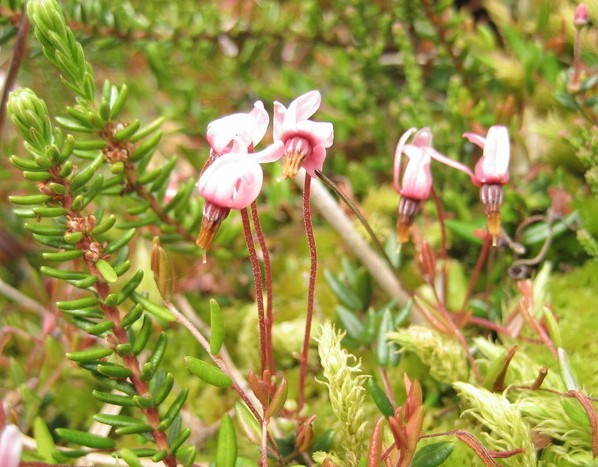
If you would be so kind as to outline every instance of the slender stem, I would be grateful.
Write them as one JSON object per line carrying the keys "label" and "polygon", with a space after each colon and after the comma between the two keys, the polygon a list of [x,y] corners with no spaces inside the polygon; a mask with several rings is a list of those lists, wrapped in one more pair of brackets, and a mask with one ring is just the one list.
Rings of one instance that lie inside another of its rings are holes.
{"label": "slender stem", "polygon": [[254,278],[255,286],[256,301],[258,312],[260,340],[261,373],[268,368],[268,360],[266,356],[266,352],[268,348],[266,319],[264,309],[262,277],[261,276],[261,270],[252,236],[249,214],[248,208],[241,210],[242,221],[245,237]]}
{"label": "slender stem", "polygon": [[311,176],[306,174],[304,183],[303,202],[304,224],[310,252],[310,271],[308,287],[307,308],[304,338],[300,359],[299,391],[298,396],[298,405],[297,414],[300,414],[304,404],[305,394],[305,384],[307,369],[309,347],[314,305],[314,299],[315,285],[317,270],[317,254],[315,238],[313,231],[310,200],[311,184]]}
{"label": "slender stem", "polygon": [[34,312],[38,314],[42,317],[48,312],[48,309],[38,302],[32,299],[15,288],[5,282],[0,278],[0,294],[13,301],[19,305],[21,309],[26,309]]}
{"label": "slender stem", "polygon": [[392,405],[394,406],[395,402],[395,401],[390,380],[387,373],[386,368],[380,366],[379,371],[380,371],[381,377],[385,390],[387,396]]}
{"label": "slender stem", "polygon": [[465,313],[465,308],[473,293],[473,291],[481,273],[483,265],[487,258],[492,239],[490,235],[486,234],[481,252],[478,258],[472,275],[469,283],[465,297],[459,313],[463,313],[460,323],[463,324],[467,323],[471,315],[472,311],[470,310]]}
{"label": "slender stem", "polygon": [[264,418],[261,425],[262,427],[261,451],[261,456],[260,467],[268,467],[268,420]]}
{"label": "slender stem", "polygon": [[320,180],[338,196],[343,200],[355,215],[367,232],[380,254],[388,264],[391,270],[394,270],[395,266],[394,265],[388,256],[384,247],[371,227],[369,223],[362,214],[358,207],[353,202],[330,178],[320,171],[316,170],[316,174]]}
{"label": "slender stem", "polygon": [[452,317],[437,295],[436,295],[437,303],[440,313],[454,336],[459,342],[466,355],[466,356],[479,383],[482,383],[483,379],[474,358],[464,337],[459,328],[454,322]]}
{"label": "slender stem", "polygon": [[446,224],[445,219],[444,211],[441,203],[433,186],[431,192],[434,201],[441,230],[441,256],[443,260],[442,271],[442,284],[443,300],[446,304],[448,293],[448,280],[447,261],[448,257]]}
{"label": "slender stem", "polygon": [[4,122],[6,113],[6,105],[8,98],[10,92],[14,86],[24,54],[30,25],[26,13],[25,9],[24,9],[21,17],[15,42],[13,49],[13,54],[7,76],[5,81],[0,104],[0,135],[4,126]]}
{"label": "slender stem", "polygon": [[[376,254],[356,229],[354,225],[340,207],[338,203],[328,191],[319,179],[313,179],[311,185],[311,200],[314,206],[322,216],[337,232],[341,237],[346,246],[361,262],[379,285],[390,297],[395,298],[401,304],[407,303],[410,298],[409,294],[395,275],[392,268]],[[295,180],[302,186],[307,175],[304,169],[300,169]]]}
{"label": "slender stem", "polygon": [[264,269],[266,292],[266,335],[268,346],[266,349],[266,355],[268,359],[268,367],[273,375],[275,372],[275,367],[273,346],[272,333],[274,317],[273,314],[273,298],[272,275],[272,268],[270,258],[269,250],[266,243],[257,208],[257,205],[254,201],[251,206],[252,219],[256,235],[261,248],[264,265]]}

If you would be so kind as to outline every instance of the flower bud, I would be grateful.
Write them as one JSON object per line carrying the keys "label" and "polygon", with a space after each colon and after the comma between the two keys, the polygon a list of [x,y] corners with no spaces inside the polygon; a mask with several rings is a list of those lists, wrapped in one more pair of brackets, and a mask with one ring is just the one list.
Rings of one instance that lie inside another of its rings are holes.
{"label": "flower bud", "polygon": [[587,6],[583,3],[579,3],[576,8],[574,15],[574,24],[576,28],[580,28],[588,24],[588,13]]}

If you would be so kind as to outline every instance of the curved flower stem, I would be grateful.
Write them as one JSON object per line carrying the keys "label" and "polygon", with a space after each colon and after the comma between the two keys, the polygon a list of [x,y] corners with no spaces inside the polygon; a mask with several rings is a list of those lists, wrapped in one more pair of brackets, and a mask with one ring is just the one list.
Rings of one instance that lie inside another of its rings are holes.
{"label": "curved flower stem", "polygon": [[342,191],[338,187],[330,178],[317,169],[315,172],[319,179],[339,197],[351,210],[366,230],[372,241],[378,250],[380,254],[388,264],[392,271],[395,267],[388,256],[384,247],[373,230],[368,222],[353,201]]}
{"label": "curved flower stem", "polygon": [[313,314],[315,285],[317,270],[317,253],[312,221],[310,201],[311,183],[311,176],[306,173],[304,183],[303,201],[304,221],[305,229],[310,251],[310,272],[308,288],[307,308],[305,328],[303,345],[300,357],[300,369],[297,414],[300,414],[304,404],[305,392],[305,382],[307,370],[308,357],[311,329]]}
{"label": "curved flower stem", "polygon": [[256,202],[252,202],[251,207],[252,219],[256,235],[261,248],[264,265],[264,269],[266,292],[266,339],[268,346],[266,349],[266,355],[268,359],[268,367],[272,375],[275,373],[275,367],[273,345],[272,335],[273,321],[273,299],[272,276],[272,270],[269,251],[265,239],[259,218]]}
{"label": "curved flower stem", "polygon": [[25,51],[30,24],[27,17],[25,8],[23,11],[18,28],[17,35],[13,49],[13,54],[7,76],[5,80],[0,103],[0,133],[4,127],[4,123],[6,112],[6,105],[8,98],[10,92],[14,86]]}
{"label": "curved flower stem", "polygon": [[264,310],[263,291],[263,287],[261,273],[261,269],[252,236],[251,227],[248,208],[241,210],[243,227],[250,260],[254,277],[255,287],[256,301],[258,312],[260,340],[261,373],[268,368],[268,360],[266,357],[266,352],[268,348],[266,319]]}
{"label": "curved flower stem", "polygon": [[[353,223],[342,210],[338,203],[328,191],[319,179],[313,179],[311,185],[311,201],[321,215],[341,237],[348,250],[352,252],[361,262],[379,285],[390,297],[395,298],[401,304],[407,303],[410,298],[409,294],[395,275],[392,268],[380,258],[356,229]],[[298,173],[296,179],[297,184],[303,184],[307,174],[303,168]]]}

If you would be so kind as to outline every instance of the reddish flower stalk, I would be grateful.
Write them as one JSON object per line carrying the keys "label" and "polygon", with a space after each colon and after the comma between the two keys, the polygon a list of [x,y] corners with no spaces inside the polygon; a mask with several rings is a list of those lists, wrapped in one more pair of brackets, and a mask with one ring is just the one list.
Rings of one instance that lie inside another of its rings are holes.
{"label": "reddish flower stalk", "polygon": [[304,404],[305,390],[305,382],[307,370],[308,357],[311,329],[313,314],[315,285],[317,270],[317,254],[316,245],[312,222],[310,200],[311,176],[306,173],[304,185],[303,202],[304,221],[305,229],[310,251],[310,272],[308,288],[307,308],[305,328],[303,345],[300,357],[300,370],[299,381],[298,404],[297,415],[301,412]]}
{"label": "reddish flower stalk", "polygon": [[479,278],[484,262],[486,261],[492,240],[492,236],[488,233],[484,238],[483,246],[478,258],[472,275],[468,285],[467,292],[460,310],[460,313],[464,313],[460,321],[460,325],[465,325],[469,320],[472,314],[472,310],[465,311],[466,306],[473,293],[474,288]]}
{"label": "reddish flower stalk", "polygon": [[258,311],[259,328],[260,338],[260,359],[262,372],[268,368],[268,360],[266,351],[269,347],[266,326],[266,321],[263,298],[263,288],[260,263],[258,258],[252,236],[251,227],[248,208],[241,210],[242,220],[245,238],[254,277],[256,300]]}
{"label": "reddish flower stalk", "polygon": [[268,367],[273,375],[275,372],[275,367],[273,346],[272,333],[273,323],[274,319],[273,314],[273,299],[272,276],[272,270],[269,252],[260,222],[256,204],[254,201],[251,206],[252,219],[256,235],[261,248],[264,265],[264,271],[266,291],[266,334],[268,346],[265,350],[268,361]]}

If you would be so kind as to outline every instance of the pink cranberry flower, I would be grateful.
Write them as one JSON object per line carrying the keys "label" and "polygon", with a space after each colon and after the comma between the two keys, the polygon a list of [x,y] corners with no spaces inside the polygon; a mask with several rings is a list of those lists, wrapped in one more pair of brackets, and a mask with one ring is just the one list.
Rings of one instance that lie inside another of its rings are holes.
{"label": "pink cranberry flower", "polygon": [[22,451],[22,441],[20,432],[16,425],[9,424],[3,427],[0,431],[0,465],[3,467],[16,467],[19,465]]}
{"label": "pink cranberry flower", "polygon": [[[401,244],[409,241],[409,230],[419,210],[421,202],[429,197],[432,186],[432,177],[430,169],[432,158],[447,165],[454,166],[459,164],[443,155],[432,147],[432,134],[430,129],[426,127],[419,130],[411,128],[402,135],[396,147],[394,159],[394,171],[393,184],[395,189],[401,196],[398,210],[397,229],[397,239]],[[401,178],[402,155],[408,159]],[[416,131],[411,144],[407,144],[408,139]]]}
{"label": "pink cranberry flower", "polygon": [[463,166],[453,166],[469,174],[475,186],[480,186],[480,196],[485,207],[488,229],[495,242],[500,235],[500,206],[503,201],[503,193],[502,186],[509,181],[508,167],[510,158],[510,144],[508,130],[503,126],[491,126],[485,138],[473,133],[466,133],[462,136],[483,149],[482,158],[477,162],[474,173]]}
{"label": "pink cranberry flower", "polygon": [[284,146],[282,142],[277,142],[254,154],[254,149],[264,136],[268,126],[269,118],[261,101],[257,101],[252,112],[234,114],[215,120],[208,125],[207,138],[211,147],[210,156],[203,168],[197,185],[199,193],[205,200],[201,227],[196,243],[204,250],[210,246],[221,223],[228,215],[231,209],[244,209],[256,199],[261,189],[263,178],[263,174],[260,163],[275,161],[282,157]]}
{"label": "pink cranberry flower", "polygon": [[320,91],[312,90],[298,97],[290,104],[288,109],[279,102],[274,102],[274,140],[284,143],[283,166],[283,177],[290,178],[295,176],[300,167],[304,167],[309,175],[315,176],[315,170],[321,170],[326,156],[326,150],[333,144],[333,124],[328,122],[316,122],[309,120],[319,108],[321,103]]}

